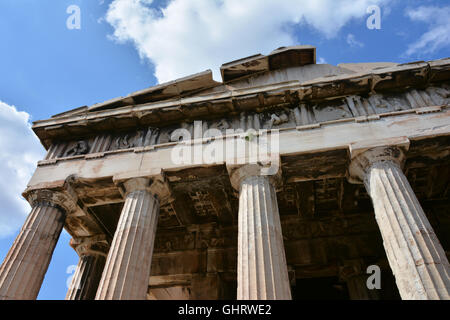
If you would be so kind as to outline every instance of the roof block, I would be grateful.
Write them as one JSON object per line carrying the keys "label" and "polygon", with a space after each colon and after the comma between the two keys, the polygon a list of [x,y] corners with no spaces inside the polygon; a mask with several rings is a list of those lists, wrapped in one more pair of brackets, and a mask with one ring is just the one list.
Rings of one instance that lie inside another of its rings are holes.
{"label": "roof block", "polygon": [[300,46],[282,47],[275,50],[266,56],[259,54],[248,57],[223,64],[220,69],[222,77],[224,83],[228,82],[262,72],[292,67],[302,66],[304,65],[316,63],[316,50],[315,46],[304,45]]}

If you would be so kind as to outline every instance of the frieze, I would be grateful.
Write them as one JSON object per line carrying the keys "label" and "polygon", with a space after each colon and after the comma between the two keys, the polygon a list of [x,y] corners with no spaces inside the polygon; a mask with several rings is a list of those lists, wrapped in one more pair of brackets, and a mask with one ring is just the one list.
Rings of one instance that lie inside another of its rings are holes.
{"label": "frieze", "polygon": [[346,216],[338,216],[331,218],[316,220],[297,220],[289,219],[282,221],[283,237],[285,241],[290,241],[325,237],[334,237],[352,234],[358,234],[377,231],[377,226],[374,217],[358,215],[350,215]]}
{"label": "frieze", "polygon": [[186,122],[168,127],[158,128],[153,127],[141,128],[136,131],[119,133],[107,133],[88,139],[69,142],[54,143],[49,149],[44,162],[49,163],[55,159],[75,157],[84,155],[137,149],[171,143],[177,143],[191,139],[206,138],[228,134],[232,129],[234,133],[245,132],[249,130],[299,128],[313,129],[323,123],[339,121],[350,121],[354,118],[356,122],[380,119],[378,115],[400,112],[413,112],[417,109],[433,106],[445,106],[450,104],[450,87],[445,84],[441,87],[429,87],[424,90],[412,89],[402,93],[373,94],[365,97],[359,96],[348,96],[313,104],[307,104],[301,103],[290,108],[286,107],[274,107],[259,113],[251,112],[243,112],[225,119]]}
{"label": "frieze", "polygon": [[154,249],[156,253],[179,251],[187,250],[213,248],[218,248],[233,247],[237,246],[237,227],[220,228],[216,225],[204,224],[206,225],[195,225],[183,230],[175,231],[161,231],[160,229],[155,238],[155,244]]}
{"label": "frieze", "polygon": [[[363,234],[377,231],[377,226],[375,220],[370,216],[358,215],[339,216],[317,220],[307,220],[288,218],[281,221],[284,241],[292,241],[317,238],[325,238],[342,236],[352,234]],[[158,253],[188,250],[199,249],[227,248],[237,246],[237,226],[224,228],[220,228],[216,225],[195,225],[185,230],[175,231],[161,230],[156,234],[154,251]]]}
{"label": "frieze", "polygon": [[187,250],[191,250],[196,248],[196,232],[191,232],[187,232],[169,233],[157,233],[157,236],[155,238],[155,242],[154,249],[155,253],[156,253]]}
{"label": "frieze", "polygon": [[64,157],[68,157],[82,155],[87,154],[89,151],[89,146],[88,141],[86,141],[82,140],[82,141],[71,142],[64,153]]}

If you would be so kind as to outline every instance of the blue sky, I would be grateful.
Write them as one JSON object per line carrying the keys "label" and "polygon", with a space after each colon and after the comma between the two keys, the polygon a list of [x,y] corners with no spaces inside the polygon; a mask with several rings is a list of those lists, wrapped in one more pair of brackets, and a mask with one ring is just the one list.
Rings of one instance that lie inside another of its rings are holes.
{"label": "blue sky", "polygon": [[[0,158],[7,166],[0,170],[0,187],[4,194],[0,196],[0,258],[2,262],[30,208],[20,196],[34,169],[35,161],[43,157],[44,151],[30,130],[29,123],[69,109],[92,104],[123,95],[166,81],[211,68],[217,81],[219,64],[257,53],[267,54],[272,50],[284,45],[309,44],[317,46],[317,61],[334,65],[345,62],[371,62],[382,61],[403,62],[438,59],[450,56],[450,4],[446,1],[352,0],[319,0],[315,1],[273,0],[264,1],[248,0],[182,0],[166,1],[134,0],[1,0],[0,6],[0,146],[4,151]],[[64,299],[68,277],[67,268],[77,263],[78,257],[68,245],[70,235],[63,233],[57,246],[38,299]],[[381,8],[381,29],[367,29],[366,22],[370,15],[365,9],[374,4]],[[66,11],[70,5],[78,5],[81,11],[81,29],[67,29],[66,22],[70,15]]]}

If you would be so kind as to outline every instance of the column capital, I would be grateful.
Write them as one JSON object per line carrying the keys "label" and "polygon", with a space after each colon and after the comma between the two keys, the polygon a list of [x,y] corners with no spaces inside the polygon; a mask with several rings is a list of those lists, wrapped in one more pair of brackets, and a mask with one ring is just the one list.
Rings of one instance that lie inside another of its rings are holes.
{"label": "column capital", "polygon": [[149,176],[138,176],[134,177],[124,176],[116,176],[113,178],[114,182],[119,188],[121,193],[125,197],[130,193],[136,191],[145,190],[149,192],[158,199],[161,205],[165,204],[172,201],[171,195],[172,195],[170,187],[164,173],[160,172],[161,173]]}
{"label": "column capital", "polygon": [[41,187],[37,187],[27,188],[22,194],[25,199],[29,202],[32,207],[40,203],[44,203],[47,205],[59,208],[65,211],[66,214],[70,214],[75,212],[79,210],[78,205],[77,207],[78,198],[76,194],[71,185],[75,181],[76,177],[74,176],[69,176],[64,182],[58,183]]}
{"label": "column capital", "polygon": [[77,253],[80,257],[90,255],[101,255],[106,257],[109,250],[110,244],[107,239],[106,235],[100,234],[102,235],[97,235],[89,237],[77,238],[72,238],[70,241],[70,245]]}
{"label": "column capital", "polygon": [[348,181],[351,183],[358,184],[365,183],[366,174],[371,167],[388,163],[395,165],[401,168],[403,166],[410,143],[406,137],[398,137],[400,138],[395,138],[380,140],[374,140],[351,144],[349,147],[351,161],[350,162],[348,173]]}
{"label": "column capital", "polygon": [[151,183],[151,179],[146,177],[138,177],[136,178],[132,178],[122,181],[121,184],[123,190],[125,194],[125,195],[135,191],[148,190],[150,187]]}
{"label": "column capital", "polygon": [[282,175],[280,161],[278,160],[276,161],[272,161],[252,163],[240,164],[227,164],[227,168],[230,178],[231,184],[233,188],[239,191],[241,183],[246,179],[250,177],[255,176],[267,177],[272,185],[276,188],[280,187],[282,184]]}

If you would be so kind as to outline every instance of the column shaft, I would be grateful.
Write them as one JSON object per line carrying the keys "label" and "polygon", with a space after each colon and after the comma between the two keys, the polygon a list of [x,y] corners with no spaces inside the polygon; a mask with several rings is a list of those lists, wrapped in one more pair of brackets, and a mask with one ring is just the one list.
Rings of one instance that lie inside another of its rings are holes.
{"label": "column shaft", "polygon": [[402,299],[450,299],[450,266],[444,251],[416,197],[410,185],[398,164],[391,161],[373,163],[367,171],[364,181],[373,202],[376,219],[380,229],[390,266],[395,276],[396,282]]}
{"label": "column shaft", "polygon": [[99,254],[88,254],[80,257],[78,264],[69,289],[66,296],[66,300],[93,300],[96,294],[106,260],[106,256]]}
{"label": "column shaft", "polygon": [[291,294],[284,248],[280,221],[275,190],[267,176],[251,176],[243,180],[240,186],[238,248],[238,289],[237,298],[241,300],[252,299],[291,299]]}
{"label": "column shaft", "polygon": [[152,256],[156,229],[159,212],[159,202],[148,190],[137,190],[127,194],[125,203],[120,217],[111,248],[109,252],[96,297],[96,299],[105,300],[115,300],[119,299],[132,300],[140,300],[146,299],[148,288]]}
{"label": "column shaft", "polygon": [[34,206],[19,234],[15,240],[4,261],[0,268],[0,299],[27,300],[36,299],[52,256],[55,247],[63,227],[66,215],[63,209],[54,206],[46,202],[42,202],[34,205]]}

